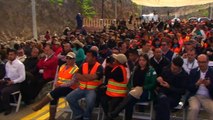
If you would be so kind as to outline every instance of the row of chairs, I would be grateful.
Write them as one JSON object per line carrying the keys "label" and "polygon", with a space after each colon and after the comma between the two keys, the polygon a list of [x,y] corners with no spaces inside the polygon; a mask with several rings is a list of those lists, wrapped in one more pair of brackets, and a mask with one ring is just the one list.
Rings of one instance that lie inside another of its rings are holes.
{"label": "row of chairs", "polygon": [[[154,117],[154,105],[153,101],[149,101],[151,102],[138,102],[135,106],[135,107],[138,106],[145,106],[149,108],[149,110],[144,112],[140,112],[135,110],[134,111],[132,118],[136,119],[147,120],[152,120],[154,119],[153,115]],[[178,114],[180,115],[174,115],[176,114],[172,113],[171,118],[174,119],[179,119],[186,120],[187,112],[187,107],[184,107],[183,102],[179,102],[179,105],[174,108],[175,109],[179,111]],[[97,115],[97,120],[104,120],[105,117],[104,114],[103,110],[101,106],[97,107],[95,107],[93,111],[94,112],[92,113]],[[65,108],[62,108],[62,113],[65,112],[69,112],[71,113],[70,118],[72,118],[73,114],[72,110],[69,107],[66,101],[65,102]],[[123,120],[125,120],[125,110],[123,110],[119,115],[122,119]],[[81,103],[85,102],[84,101],[84,99],[80,100]]]}
{"label": "row of chairs", "polygon": [[[154,112],[154,108],[153,101],[149,101],[151,102],[140,102],[135,105],[136,106],[149,106],[149,112],[147,113],[140,112],[134,111],[133,118],[138,119],[148,120],[152,120],[153,118]],[[13,100],[12,100],[13,102],[9,105],[16,107],[15,112],[18,112],[20,108],[22,97],[22,95],[20,91],[17,91],[13,93],[12,92],[11,96]],[[182,111],[182,117],[180,117],[184,120],[186,120],[187,112],[187,107],[184,107],[183,102],[179,102],[179,105],[174,108],[175,109],[181,111]],[[104,114],[102,108],[99,106],[94,109],[93,113],[97,114],[97,120],[104,120]],[[69,107],[66,101],[65,102],[65,108],[61,109],[62,112],[69,112],[71,113],[70,118],[72,118],[73,114],[72,110]],[[125,109],[123,112],[118,115],[121,116],[123,120],[125,120]],[[83,103],[84,101],[84,99],[83,99],[79,102]],[[178,116],[171,116],[176,118]]]}
{"label": "row of chairs", "polygon": [[[15,112],[18,112],[20,108],[22,101],[22,95],[20,89],[19,91],[13,92],[11,95],[11,100],[12,98],[10,105],[14,107],[16,107]],[[52,89],[53,83],[55,81],[51,81],[49,82],[45,85],[45,88],[47,89],[43,89],[41,90],[43,91],[39,92],[43,94],[39,94],[38,97],[39,98],[41,98],[47,94],[49,90],[50,91]]]}
{"label": "row of chairs", "polygon": [[[136,106],[149,106],[149,111],[148,113],[142,112],[137,112],[135,111],[133,115],[133,118],[145,120],[152,120],[153,118],[153,111],[154,113],[153,107],[154,109],[153,105],[153,101],[149,101],[151,102],[140,102],[135,105]],[[97,120],[104,120],[104,116],[105,118],[103,110],[101,106],[97,107],[95,107],[93,111],[93,113],[97,115]],[[65,107],[63,108],[57,108],[60,109],[61,113],[66,112],[70,112],[71,116],[70,114],[70,120],[73,116],[73,113],[71,109],[69,107],[66,100],[65,102],[64,100]],[[122,111],[124,112],[122,112],[118,115],[122,117],[122,120],[125,120],[125,110]],[[83,103],[84,103],[84,99],[82,99],[78,102]]]}

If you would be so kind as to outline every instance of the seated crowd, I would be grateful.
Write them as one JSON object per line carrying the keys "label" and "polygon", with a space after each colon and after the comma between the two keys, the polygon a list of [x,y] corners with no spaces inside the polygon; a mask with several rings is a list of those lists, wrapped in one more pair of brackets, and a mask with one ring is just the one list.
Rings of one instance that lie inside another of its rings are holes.
{"label": "seated crowd", "polygon": [[[11,93],[20,90],[23,96],[23,100],[25,104],[36,102],[32,109],[37,111],[50,102],[50,107],[49,111],[50,115],[49,119],[54,120],[57,112],[57,105],[59,98],[64,97],[68,103],[73,112],[73,120],[91,120],[93,108],[100,105],[103,109],[106,120],[111,120],[116,118],[122,110],[126,109],[125,116],[126,120],[132,120],[134,105],[138,102],[147,102],[154,101],[155,120],[169,120],[171,111],[176,107],[184,96],[188,109],[187,120],[197,120],[201,107],[209,113],[210,120],[213,120],[213,70],[212,66],[213,56],[213,23],[186,23],[182,22],[175,26],[165,23],[165,28],[156,27],[159,23],[143,23],[140,29],[132,30],[125,28],[116,29],[115,26],[113,30],[90,33],[71,31],[68,27],[61,37],[55,35],[51,36],[50,31],[43,39],[26,41],[21,43],[16,43],[11,46],[5,45],[0,45],[0,111],[7,115],[11,113],[10,98]],[[47,83],[53,81],[54,89],[50,92],[38,102],[34,100],[38,95]],[[86,105],[84,109],[79,105],[79,101],[84,98]]]}

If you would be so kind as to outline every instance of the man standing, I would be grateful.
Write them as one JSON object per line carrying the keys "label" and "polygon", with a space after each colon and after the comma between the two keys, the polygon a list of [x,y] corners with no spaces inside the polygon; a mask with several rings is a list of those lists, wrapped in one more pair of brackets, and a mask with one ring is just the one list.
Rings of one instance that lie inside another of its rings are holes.
{"label": "man standing", "polygon": [[172,61],[172,65],[164,69],[160,76],[157,79],[159,85],[157,89],[158,94],[157,98],[156,109],[156,120],[169,120],[170,118],[170,109],[171,109],[178,105],[179,102],[182,96],[185,92],[187,80],[188,80],[188,76],[186,72],[182,69],[183,62],[182,58],[178,57],[175,57]]}
{"label": "man standing", "polygon": [[198,118],[198,114],[201,107],[201,106],[208,112],[210,116],[210,120],[213,120],[213,73],[213,69],[210,67],[208,67],[209,60],[207,56],[204,54],[202,54],[197,57],[198,62],[198,67],[192,70],[191,69],[190,75],[189,88],[188,88],[190,92],[189,103],[189,113],[187,117],[187,120],[197,120]]}
{"label": "man standing", "polygon": [[78,13],[76,17],[77,25],[77,29],[81,29],[83,26],[83,18],[81,14],[82,13]]}
{"label": "man standing", "polygon": [[0,102],[0,106],[1,112],[5,111],[4,115],[7,115],[11,113],[11,108],[9,103],[10,101],[10,97],[11,93],[18,91],[20,86],[20,83],[24,81],[25,79],[25,67],[23,63],[17,59],[16,60],[17,53],[16,55],[16,50],[11,49],[11,50],[8,51],[8,63],[7,61],[5,68],[6,70],[6,74],[4,80],[0,82],[0,98],[1,96]]}
{"label": "man standing", "polygon": [[[76,78],[79,82],[80,83],[79,88],[78,88],[74,90],[66,96],[66,100],[67,100],[73,112],[73,119],[78,119],[91,120],[91,117],[92,111],[95,105],[96,95],[96,89],[102,82],[99,80],[102,78],[103,74],[103,69],[101,65],[97,62],[97,52],[91,50],[87,52],[86,57],[86,61],[80,68],[78,72],[77,74],[76,72]],[[81,98],[85,98],[86,104],[87,104],[85,110],[82,109],[79,105],[78,100],[83,99]]]}

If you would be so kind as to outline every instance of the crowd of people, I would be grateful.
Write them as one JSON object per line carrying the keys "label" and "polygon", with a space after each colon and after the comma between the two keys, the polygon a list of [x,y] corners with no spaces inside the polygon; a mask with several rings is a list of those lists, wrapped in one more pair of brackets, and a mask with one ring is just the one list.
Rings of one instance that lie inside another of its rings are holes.
{"label": "crowd of people", "polygon": [[[211,68],[213,59],[213,21],[195,22],[179,22],[177,21],[173,24],[166,22],[158,22],[142,23],[141,26],[133,30],[128,29],[125,22],[117,26],[113,23],[108,30],[104,29],[104,31],[88,33],[85,29],[73,31],[67,26],[60,37],[56,34],[52,35],[48,30],[44,38],[36,40],[30,40],[21,42],[11,41],[12,44],[1,44],[0,49],[0,54],[1,58],[0,63],[0,111],[7,115],[11,113],[10,98],[10,94],[18,90],[22,92],[24,104],[31,104],[43,87],[49,82],[54,81],[54,89],[48,93],[45,97],[34,105],[32,109],[37,111],[50,102],[50,120],[54,120],[57,112],[57,105],[59,98],[64,97],[68,103],[73,112],[73,120],[91,120],[93,108],[100,105],[102,106],[106,120],[111,120],[116,118],[123,109],[125,109],[125,120],[131,120],[132,118],[134,105],[138,102],[154,101],[155,117],[156,120],[169,120],[172,109],[177,106],[184,95],[186,106],[188,106],[188,111],[187,120],[196,120],[202,106],[209,114],[210,119],[213,120],[213,69]],[[78,101],[85,97],[86,106],[83,110]]]}

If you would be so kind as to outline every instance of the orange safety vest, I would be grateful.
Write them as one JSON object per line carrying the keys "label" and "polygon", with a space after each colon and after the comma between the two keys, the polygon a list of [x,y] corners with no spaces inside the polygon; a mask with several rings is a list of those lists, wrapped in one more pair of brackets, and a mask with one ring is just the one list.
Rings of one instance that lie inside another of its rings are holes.
{"label": "orange safety vest", "polygon": [[[70,67],[67,69],[66,70],[66,65],[65,64],[61,66],[58,73],[58,79],[56,83],[59,87],[60,85],[64,84],[69,83],[73,76],[73,74],[75,74],[78,70],[79,69],[76,64],[74,67]],[[69,87],[73,88],[71,89],[74,89],[78,87],[78,84],[75,84]]]}
{"label": "orange safety vest", "polygon": [[189,39],[189,36],[186,36],[183,40],[182,36],[179,40],[179,43],[181,47],[183,46],[185,42],[189,41],[190,37]]}
{"label": "orange safety vest", "polygon": [[[102,81],[98,80],[86,81],[88,82],[82,81],[80,79],[79,83],[80,81],[80,86],[79,84],[80,89],[84,90],[82,89],[92,90],[96,89],[101,83],[101,82]],[[84,63],[82,67],[82,74],[92,74],[96,74],[97,70],[100,65],[97,61],[91,70],[90,73],[89,72],[89,67],[88,63]]]}
{"label": "orange safety vest", "polygon": [[178,47],[170,49],[175,53],[179,54],[180,50],[181,52],[181,47],[179,48]]}
{"label": "orange safety vest", "polygon": [[109,79],[108,83],[107,88],[106,94],[109,96],[114,97],[125,97],[127,93],[127,82],[128,84],[127,77],[127,72],[124,66],[120,65],[115,67],[114,68],[111,72],[112,72],[118,67],[120,67],[122,70],[124,80],[122,82],[118,82],[113,79]]}

